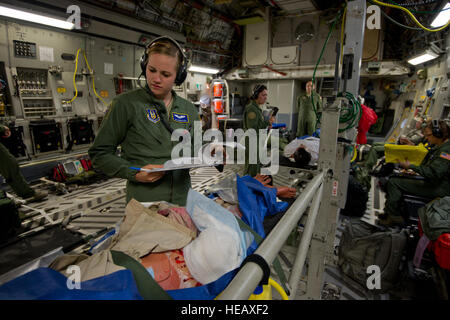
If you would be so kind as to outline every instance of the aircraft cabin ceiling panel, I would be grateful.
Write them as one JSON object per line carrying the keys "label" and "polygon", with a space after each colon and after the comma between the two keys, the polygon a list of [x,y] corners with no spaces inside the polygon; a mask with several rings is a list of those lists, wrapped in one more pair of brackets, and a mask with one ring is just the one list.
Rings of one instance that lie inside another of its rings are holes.
{"label": "aircraft cabin ceiling panel", "polygon": [[296,0],[275,0],[277,1],[273,1],[278,5],[285,11],[289,13],[300,12],[307,12],[314,11],[317,9],[316,8],[312,2],[312,1],[308,0],[304,0],[300,1]]}

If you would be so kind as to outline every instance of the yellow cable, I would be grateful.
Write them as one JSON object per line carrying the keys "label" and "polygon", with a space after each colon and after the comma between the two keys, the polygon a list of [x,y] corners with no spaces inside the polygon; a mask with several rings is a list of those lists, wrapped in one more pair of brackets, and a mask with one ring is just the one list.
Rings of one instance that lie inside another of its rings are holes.
{"label": "yellow cable", "polygon": [[351,160],[351,162],[352,164],[355,160],[357,156],[357,149],[355,145],[354,148],[354,154]]}
{"label": "yellow cable", "polygon": [[275,281],[271,278],[269,278],[269,285],[270,285],[276,289],[280,294],[283,300],[289,300],[289,298],[288,296],[282,287]]}
{"label": "yellow cable", "polygon": [[93,89],[95,94],[102,102],[106,107],[107,105],[107,103],[100,97],[96,91],[95,84],[95,78],[91,68],[90,67],[84,50],[83,52],[84,58],[87,66],[91,75],[92,75]]}
{"label": "yellow cable", "polygon": [[77,98],[78,91],[76,85],[76,80],[75,82],[76,76],[76,75],[78,63],[79,51],[80,53],[81,48],[77,50],[76,61],[75,68],[73,76],[73,82],[75,90],[75,94],[73,98],[68,102],[71,103]]}
{"label": "yellow cable", "polygon": [[437,32],[442,30],[446,28],[450,25],[450,19],[447,23],[447,24],[439,28],[434,29],[430,29],[422,25],[411,12],[407,9],[403,7],[378,1],[379,0],[370,0],[373,2],[379,5],[394,8],[399,9],[407,13],[413,20],[418,26],[424,30],[431,32]]}
{"label": "yellow cable", "polygon": [[83,49],[83,53],[86,64],[90,72],[92,73],[92,69],[91,69],[87,59],[85,51]]}
{"label": "yellow cable", "polygon": [[[78,92],[75,79],[76,79],[76,74],[78,66],[78,62],[79,54],[82,49],[80,47],[77,51],[75,68],[73,78],[73,82],[75,90],[75,94],[74,97],[68,102],[70,103],[72,102],[77,98]],[[95,94],[102,102],[106,107],[107,105],[107,103],[100,97],[96,91],[95,84],[95,78],[89,64],[84,50],[83,49],[83,54],[86,64],[86,65],[89,70],[89,71],[92,76],[93,88]]]}

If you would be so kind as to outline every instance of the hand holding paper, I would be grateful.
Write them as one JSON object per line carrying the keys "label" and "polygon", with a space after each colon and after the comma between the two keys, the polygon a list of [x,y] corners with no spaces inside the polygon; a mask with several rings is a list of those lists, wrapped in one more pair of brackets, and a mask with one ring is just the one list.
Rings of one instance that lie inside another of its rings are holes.
{"label": "hand holding paper", "polygon": [[163,168],[165,166],[161,165],[157,165],[149,164],[141,168],[135,168],[133,169],[138,169],[140,170],[136,175],[135,177],[137,181],[146,183],[150,182],[154,182],[160,179],[161,179],[164,174],[164,171],[154,172],[151,171],[151,169],[159,168]]}

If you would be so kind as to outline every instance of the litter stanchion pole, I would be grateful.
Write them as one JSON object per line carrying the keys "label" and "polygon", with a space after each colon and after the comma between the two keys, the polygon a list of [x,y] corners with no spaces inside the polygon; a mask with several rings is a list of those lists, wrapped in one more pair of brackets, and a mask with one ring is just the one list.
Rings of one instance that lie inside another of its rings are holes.
{"label": "litter stanchion pole", "polygon": [[311,241],[312,236],[317,216],[319,211],[320,203],[322,199],[323,187],[323,183],[314,198],[313,203],[309,211],[308,215],[308,219],[302,235],[295,260],[289,279],[289,285],[291,289],[290,296],[295,297],[298,286],[300,276],[304,266]]}

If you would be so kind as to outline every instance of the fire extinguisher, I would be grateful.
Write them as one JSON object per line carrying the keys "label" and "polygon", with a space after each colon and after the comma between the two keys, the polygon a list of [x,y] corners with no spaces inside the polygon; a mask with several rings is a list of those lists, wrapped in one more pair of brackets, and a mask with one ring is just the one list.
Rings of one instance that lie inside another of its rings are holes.
{"label": "fire extinguisher", "polygon": [[217,114],[222,114],[227,113],[228,115],[228,105],[227,101],[228,93],[228,86],[226,81],[222,79],[213,79],[211,84],[213,88],[213,100],[214,112]]}

